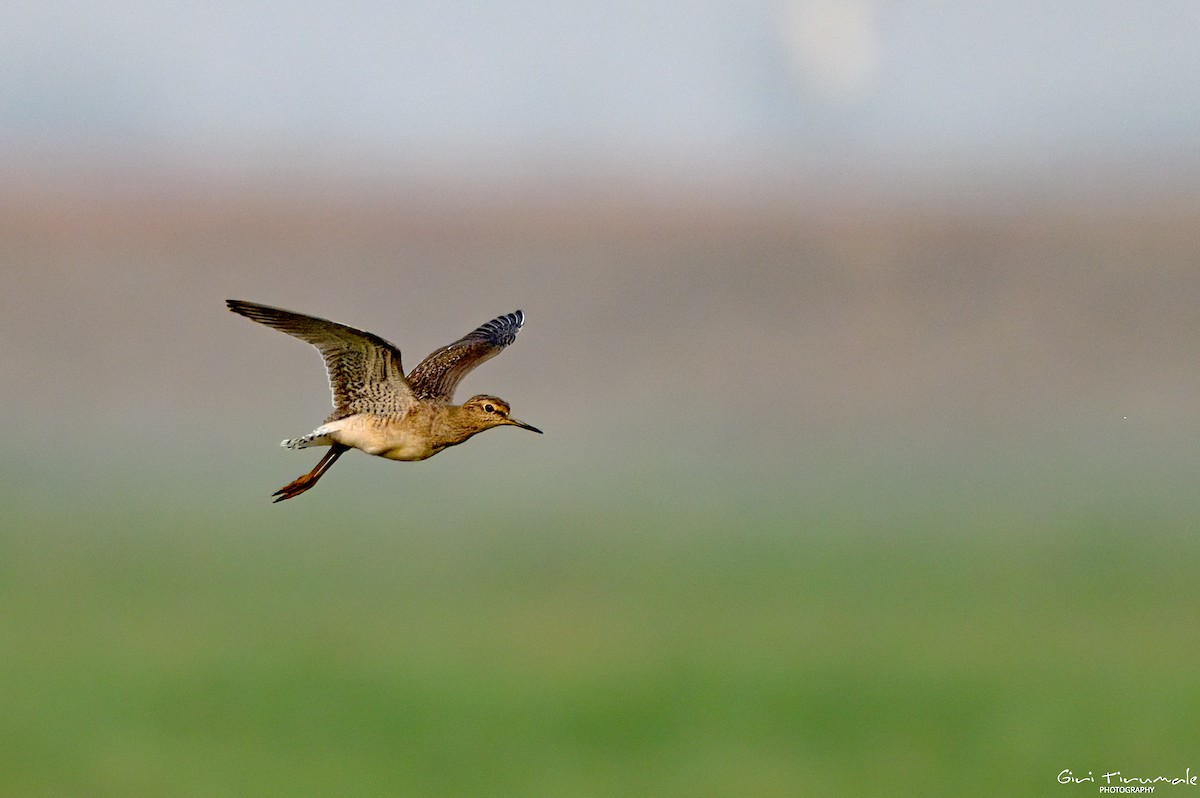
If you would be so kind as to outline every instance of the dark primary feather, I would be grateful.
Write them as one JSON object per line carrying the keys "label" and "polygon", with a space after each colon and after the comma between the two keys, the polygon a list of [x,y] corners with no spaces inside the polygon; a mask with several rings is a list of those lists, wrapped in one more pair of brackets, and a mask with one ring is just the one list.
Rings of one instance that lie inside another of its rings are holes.
{"label": "dark primary feather", "polygon": [[226,300],[229,310],[310,343],[318,349],[325,361],[333,397],[334,409],[327,422],[359,413],[393,416],[400,416],[413,401],[412,392],[404,376],[400,350],[389,342],[373,334],[331,321],[269,306],[238,300]]}
{"label": "dark primary feather", "polygon": [[417,365],[408,375],[408,381],[416,397],[421,400],[450,402],[457,386],[467,373],[485,361],[495,356],[514,341],[524,322],[524,314],[520,309],[512,313],[504,315],[483,324],[460,339],[433,352]]}

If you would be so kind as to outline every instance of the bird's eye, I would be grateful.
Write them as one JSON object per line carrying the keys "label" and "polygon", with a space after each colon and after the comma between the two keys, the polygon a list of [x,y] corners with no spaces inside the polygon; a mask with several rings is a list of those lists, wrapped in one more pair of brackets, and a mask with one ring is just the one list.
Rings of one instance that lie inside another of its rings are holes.
{"label": "bird's eye", "polygon": [[486,404],[484,407],[485,412],[489,412],[490,413],[495,412],[495,407],[491,404]]}

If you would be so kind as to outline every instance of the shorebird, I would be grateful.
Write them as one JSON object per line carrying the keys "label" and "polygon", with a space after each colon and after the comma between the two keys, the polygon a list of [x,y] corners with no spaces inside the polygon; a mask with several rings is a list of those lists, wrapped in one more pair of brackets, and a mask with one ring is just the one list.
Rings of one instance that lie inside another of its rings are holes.
{"label": "shorebird", "polygon": [[310,433],[280,443],[291,450],[323,445],[331,447],[312,470],[272,494],[277,502],[292,498],[312,488],[342,454],[353,447],[373,456],[402,461],[422,461],[479,433],[497,426],[510,425],[542,434],[540,429],[511,417],[509,403],[492,395],[475,395],[459,406],[452,403],[454,391],[465,375],[477,366],[496,355],[513,342],[525,319],[521,310],[490,320],[461,338],[432,352],[405,376],[399,348],[376,335],[335,322],[269,306],[233,299],[227,301],[229,310],[293,336],[316,347],[324,359],[333,397],[333,410],[323,423]]}

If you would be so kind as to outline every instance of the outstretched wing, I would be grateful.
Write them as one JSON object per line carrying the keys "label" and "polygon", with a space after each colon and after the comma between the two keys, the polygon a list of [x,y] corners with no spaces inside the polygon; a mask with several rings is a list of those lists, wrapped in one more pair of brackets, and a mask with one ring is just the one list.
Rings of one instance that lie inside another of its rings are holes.
{"label": "outstretched wing", "polygon": [[229,310],[310,343],[318,349],[325,361],[332,393],[334,408],[327,422],[359,413],[368,413],[385,416],[400,416],[413,403],[413,392],[405,378],[399,348],[376,335],[334,322],[277,308],[239,300],[226,300]]}
{"label": "outstretched wing", "polygon": [[524,322],[524,314],[520,309],[487,322],[460,339],[433,352],[414,368],[408,375],[408,381],[417,398],[430,401],[451,401],[456,387],[466,374],[485,361],[495,356],[514,341]]}

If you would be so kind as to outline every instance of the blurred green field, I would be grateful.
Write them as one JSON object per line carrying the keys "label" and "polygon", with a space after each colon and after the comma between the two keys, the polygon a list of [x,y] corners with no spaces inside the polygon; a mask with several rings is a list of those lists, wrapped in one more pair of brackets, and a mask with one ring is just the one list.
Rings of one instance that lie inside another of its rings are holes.
{"label": "blurred green field", "polygon": [[407,520],[391,514],[405,502],[374,500],[348,470],[299,502],[270,507],[264,494],[207,496],[137,486],[137,476],[78,490],[70,503],[14,474],[0,551],[0,795],[115,796],[595,796],[996,795],[1093,794],[1095,787],[1056,785],[1060,770],[1174,773],[1192,765],[1200,740],[1200,578],[1200,550],[1184,506],[1162,502],[1181,482],[1104,484],[1041,501],[993,465],[987,490],[954,484],[950,472],[899,474],[831,477],[841,490],[780,484],[677,483],[602,485],[596,493],[488,494],[438,514],[428,496],[409,496]]}

